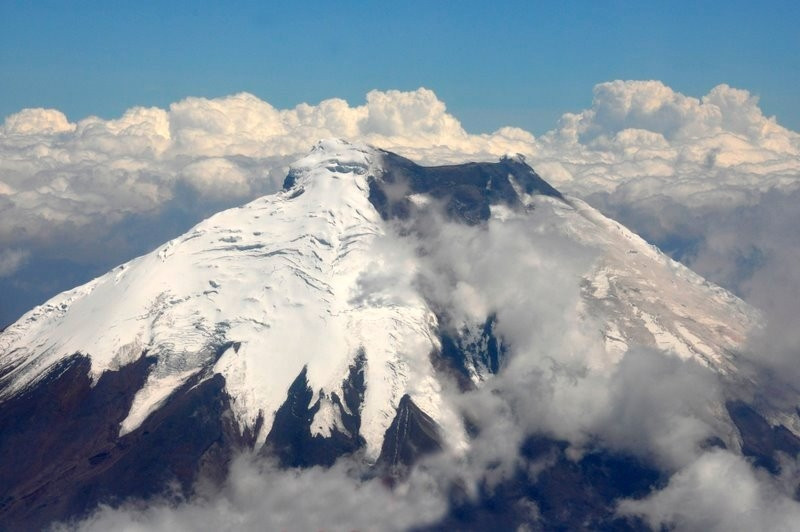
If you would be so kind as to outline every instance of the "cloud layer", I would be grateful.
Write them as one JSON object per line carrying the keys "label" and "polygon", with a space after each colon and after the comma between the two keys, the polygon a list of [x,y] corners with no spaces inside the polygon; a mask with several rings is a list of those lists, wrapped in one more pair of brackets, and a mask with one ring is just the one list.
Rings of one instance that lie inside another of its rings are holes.
{"label": "cloud layer", "polygon": [[469,135],[431,90],[370,92],[364,105],[353,106],[338,98],[282,111],[246,92],[219,99],[189,98],[172,104],[169,109],[133,108],[116,120],[89,117],[72,124],[59,110],[29,108],[6,118],[0,132],[0,245],[25,247],[50,245],[55,239],[81,240],[76,231],[95,232],[134,214],[154,215],[179,203],[184,210],[199,204],[236,204],[274,190],[280,185],[288,162],[323,137],[355,138],[430,163],[492,158],[507,153],[524,153],[542,174],[566,192],[584,196],[599,192],[612,192],[631,202],[665,195],[690,205],[726,202],[745,203],[750,190],[796,187],[800,170],[800,136],[762,115],[754,95],[721,84],[701,99],[685,96],[656,81],[616,81],[595,86],[592,108],[564,115],[557,128],[538,138],[519,128],[502,128],[491,134]]}
{"label": "cloud layer", "polygon": [[743,203],[749,191],[797,185],[800,168],[800,135],[780,126],[775,119],[765,117],[758,106],[757,98],[746,91],[720,84],[700,99],[685,96],[656,81],[616,81],[595,86],[592,107],[579,113],[563,115],[558,128],[540,137],[540,167],[549,170],[562,187],[582,196],[602,191],[615,192],[632,201],[664,195],[691,205],[718,203],[722,201]]}

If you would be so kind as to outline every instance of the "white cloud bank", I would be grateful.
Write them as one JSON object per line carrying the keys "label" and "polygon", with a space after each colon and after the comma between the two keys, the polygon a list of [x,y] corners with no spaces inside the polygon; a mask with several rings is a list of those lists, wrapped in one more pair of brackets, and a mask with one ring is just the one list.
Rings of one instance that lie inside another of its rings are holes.
{"label": "white cloud bank", "polygon": [[[696,241],[702,238],[705,208],[751,207],[759,202],[758,193],[788,194],[800,187],[800,136],[762,114],[755,95],[721,84],[699,99],[680,94],[658,81],[615,81],[596,85],[591,108],[564,115],[555,129],[537,138],[523,129],[506,127],[489,134],[469,134],[431,90],[370,92],[361,106],[337,98],[280,110],[246,92],[218,99],[187,98],[164,109],[137,107],[110,121],[91,116],[74,123],[56,109],[26,109],[7,117],[0,129],[0,249],[13,249],[29,258],[16,274],[30,275],[42,261],[67,261],[81,271],[100,273],[179,234],[212,213],[279,189],[289,164],[322,137],[342,137],[367,142],[429,164],[493,159],[507,153],[523,153],[540,174],[564,192],[582,197],[662,246],[675,236]],[[17,317],[23,310],[86,277],[45,288],[42,278],[19,281],[12,275],[4,279],[23,287],[20,298],[38,286],[28,303],[0,304],[0,323]],[[719,283],[727,280],[697,266]]]}
{"label": "white cloud bank", "polygon": [[616,81],[595,86],[592,107],[579,113],[563,115],[558,128],[538,139],[541,147],[538,156],[545,175],[549,169],[555,182],[562,181],[562,187],[580,195],[603,191],[619,191],[631,200],[663,195],[692,204],[716,203],[720,201],[744,202],[748,191],[797,185],[800,171],[800,135],[778,125],[775,119],[765,117],[759,108],[757,98],[746,91],[720,84],[700,99],[685,96],[656,81]]}
{"label": "white cloud bank", "polygon": [[520,128],[502,128],[490,134],[470,135],[431,90],[370,92],[364,105],[352,106],[338,98],[282,111],[246,92],[219,99],[188,98],[165,108],[133,108],[114,121],[91,117],[72,123],[57,109],[27,109],[6,118],[0,136],[0,245],[27,245],[84,227],[117,222],[129,214],[155,212],[187,192],[197,195],[196,201],[241,202],[279,187],[287,163],[322,137],[356,138],[428,163],[493,158],[508,152],[525,154],[545,177],[565,191],[583,196],[599,191],[616,191],[638,199],[662,194],[689,202],[747,201],[748,190],[797,186],[800,169],[800,136],[761,114],[756,96],[721,84],[700,99],[685,96],[656,81],[616,81],[595,86],[593,105],[580,113],[564,114],[557,128],[538,138]]}

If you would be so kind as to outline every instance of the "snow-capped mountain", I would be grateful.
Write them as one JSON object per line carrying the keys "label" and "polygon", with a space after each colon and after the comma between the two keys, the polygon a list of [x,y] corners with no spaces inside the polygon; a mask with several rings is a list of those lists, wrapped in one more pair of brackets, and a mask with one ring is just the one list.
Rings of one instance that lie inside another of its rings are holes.
{"label": "snow-capped mountain", "polygon": [[[108,369],[117,369],[135,361],[145,350],[157,360],[119,429],[122,435],[133,431],[177,388],[198,372],[223,375],[239,427],[253,429],[260,415],[264,418],[256,434],[256,444],[263,444],[289,387],[303,369],[320,405],[312,424],[312,433],[327,436],[341,425],[341,414],[330,398],[343,396],[342,384],[361,350],[367,356],[365,401],[361,413],[361,432],[371,456],[377,457],[384,433],[403,394],[409,392],[431,410],[439,407],[427,357],[435,345],[435,318],[413,287],[413,256],[391,256],[376,245],[385,234],[381,218],[368,199],[368,178],[380,172],[378,153],[336,143],[324,143],[292,170],[297,182],[287,190],[212,217],[147,256],[141,257],[30,312],[2,336],[3,368],[11,368],[4,394],[12,394],[41,378],[57,361],[77,352],[89,356],[93,381]],[[408,261],[409,272],[382,293],[363,293],[358,284],[388,260]]]}
{"label": "snow-capped mountain", "polygon": [[[630,346],[649,346],[684,359],[694,359],[729,379],[737,378],[737,351],[759,319],[756,312],[730,293],[714,286],[580,200],[562,196],[516,156],[497,162],[426,168],[388,152],[336,140],[318,142],[309,155],[293,165],[282,191],[210,217],[182,236],[36,308],[0,334],[0,409],[9,428],[0,451],[31,442],[46,450],[57,446],[41,433],[51,429],[23,419],[25,413],[53,426],[52,438],[73,435],[76,441],[43,466],[41,456],[4,466],[11,480],[3,507],[17,519],[32,515],[30,500],[47,501],[51,517],[71,516],[108,496],[140,495],[157,490],[161,466],[189,483],[201,466],[237,447],[276,453],[286,465],[329,464],[342,453],[362,452],[366,462],[412,462],[414,450],[446,447],[456,452],[469,447],[469,431],[446,390],[454,374],[466,387],[479,387],[503,368],[507,349],[497,308],[476,304],[466,313],[446,308],[432,289],[423,229],[438,220],[472,231],[485,231],[511,223],[526,223],[531,232],[586,249],[589,258],[574,289],[581,295],[570,311],[604,346],[588,362],[594,369],[611,371]],[[119,488],[146,455],[169,452],[168,436],[153,436],[168,425],[171,432],[194,431],[180,467],[157,462],[148,474],[149,487]],[[92,487],[82,499],[56,491],[81,484]],[[793,420],[762,411],[792,428]],[[547,257],[549,249],[528,248],[528,252]],[[157,437],[162,449],[146,451]],[[442,365],[442,353],[457,352]]]}

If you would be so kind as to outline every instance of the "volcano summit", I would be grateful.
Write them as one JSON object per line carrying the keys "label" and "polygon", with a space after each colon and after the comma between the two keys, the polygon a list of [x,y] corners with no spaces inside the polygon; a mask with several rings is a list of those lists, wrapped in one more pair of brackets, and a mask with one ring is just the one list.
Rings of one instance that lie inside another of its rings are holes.
{"label": "volcano summit", "polygon": [[[684,466],[696,450],[717,447],[753,457],[769,470],[778,468],[778,452],[794,456],[800,448],[800,421],[795,410],[758,397],[756,379],[738,355],[750,331],[760,325],[758,313],[732,294],[706,281],[583,202],[559,193],[515,155],[493,162],[425,168],[395,154],[339,140],[325,140],[292,166],[282,191],[210,217],[176,239],[28,312],[0,336],[0,521],[11,530],[85,516],[97,506],[159,495],[171,484],[187,495],[201,478],[223,483],[233,457],[244,452],[268,457],[283,467],[330,466],[343,457],[362,463],[372,474],[401,481],[420,459],[444,454],[472,464],[475,442],[493,430],[480,413],[480,393],[506,397],[517,426],[507,440],[531,460],[556,452],[545,471],[577,464],[576,479],[562,481],[585,506],[564,517],[533,479],[524,494],[510,490],[507,500],[533,499],[545,525],[572,526],[575,522],[643,526],[614,515],[614,498],[641,496]],[[703,397],[657,428],[623,428],[640,421],[632,411],[619,412],[630,387],[625,371],[656,356],[677,368],[690,367],[715,383]],[[578,485],[598,490],[597,471],[584,463],[594,448],[602,458],[630,456],[647,465],[626,470],[636,489],[614,479],[602,497],[580,494]],[[453,501],[440,526],[462,526],[485,508]],[[503,523],[518,524],[528,518],[517,508],[504,510]]]}

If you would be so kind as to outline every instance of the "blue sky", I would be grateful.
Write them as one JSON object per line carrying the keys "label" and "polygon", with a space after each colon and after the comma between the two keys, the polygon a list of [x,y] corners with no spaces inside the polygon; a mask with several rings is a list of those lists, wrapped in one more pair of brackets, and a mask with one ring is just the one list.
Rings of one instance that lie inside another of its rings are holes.
{"label": "blue sky", "polygon": [[1,2],[0,7],[0,116],[5,116],[24,107],[56,107],[74,120],[93,113],[110,119],[133,105],[163,106],[187,96],[218,96],[248,90],[279,108],[340,96],[357,105],[369,89],[412,89],[423,86],[433,89],[470,132],[489,131],[503,125],[517,125],[537,133],[553,128],[562,112],[588,107],[594,83],[615,79],[658,79],[681,92],[699,97],[721,82],[759,94],[763,111],[791,129],[800,130],[800,107],[796,101],[800,80],[800,2],[627,2],[438,2],[434,1],[374,2],[169,2],[138,2],[119,7],[109,2]]}

